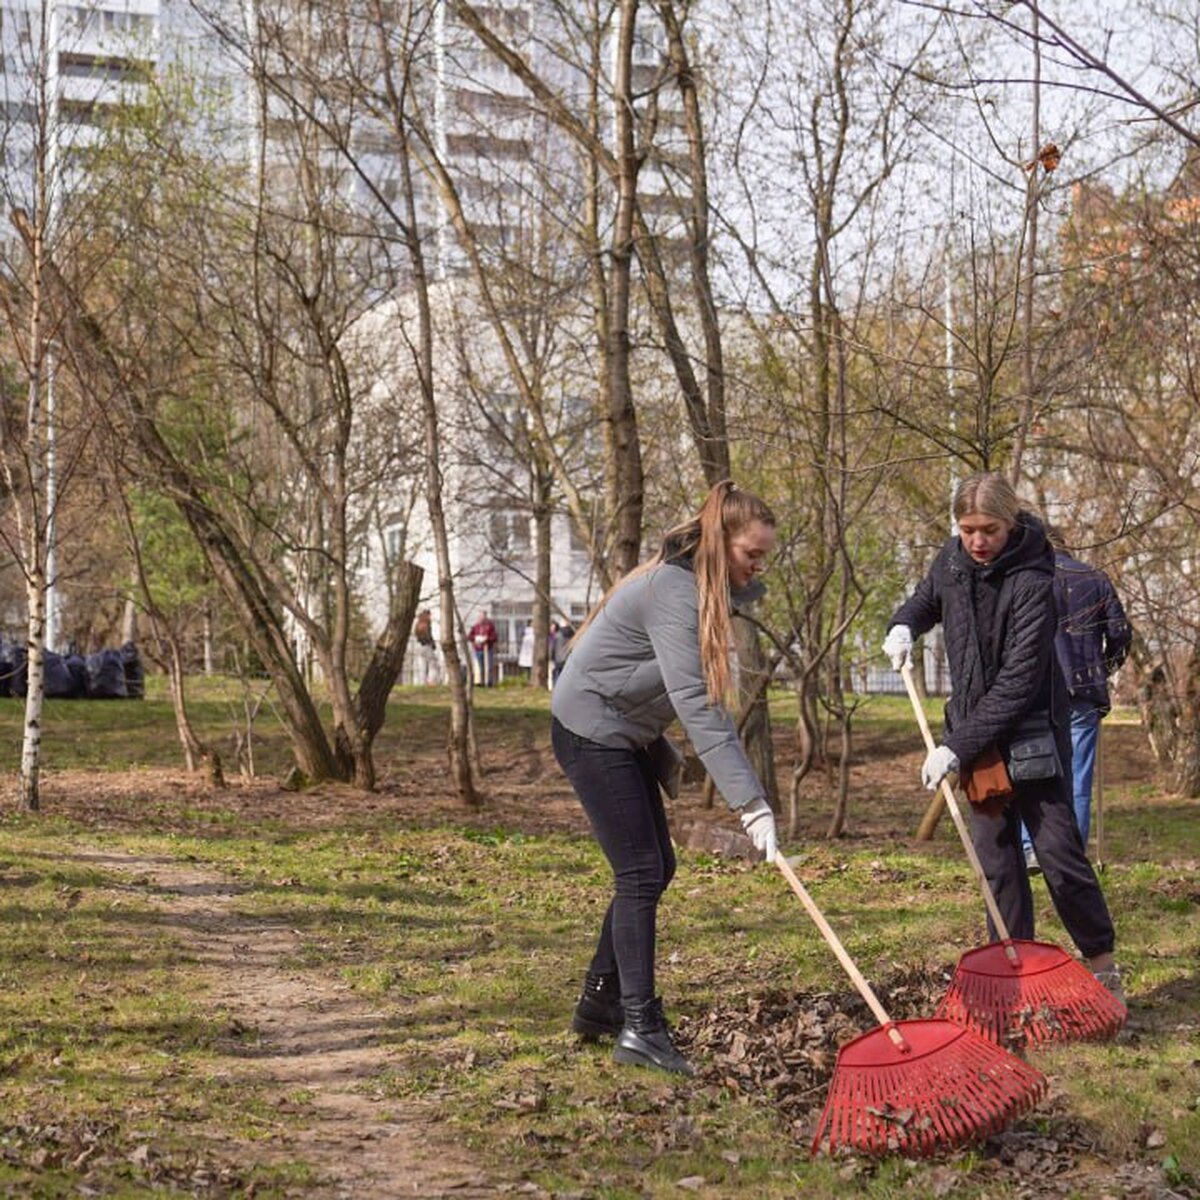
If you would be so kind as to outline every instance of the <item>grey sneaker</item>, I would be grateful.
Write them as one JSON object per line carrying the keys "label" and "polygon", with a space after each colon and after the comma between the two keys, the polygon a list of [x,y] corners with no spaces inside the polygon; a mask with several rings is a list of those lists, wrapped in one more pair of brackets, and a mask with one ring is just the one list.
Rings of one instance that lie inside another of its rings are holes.
{"label": "grey sneaker", "polygon": [[1027,872],[1030,876],[1041,875],[1042,869],[1032,846],[1025,848],[1024,855]]}
{"label": "grey sneaker", "polygon": [[1094,972],[1093,973],[1096,979],[1124,1006],[1129,1008],[1122,984],[1122,979],[1119,967],[1115,966]]}

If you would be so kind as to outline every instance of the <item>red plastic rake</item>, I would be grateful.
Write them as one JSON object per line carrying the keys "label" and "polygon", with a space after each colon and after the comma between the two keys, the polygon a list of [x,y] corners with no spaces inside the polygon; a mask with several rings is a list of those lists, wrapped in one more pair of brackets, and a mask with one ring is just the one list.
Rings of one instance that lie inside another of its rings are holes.
{"label": "red plastic rake", "polygon": [[[1055,945],[1039,941],[1013,940],[1001,915],[948,780],[942,779],[942,793],[976,877],[989,914],[1000,941],[962,954],[947,993],[938,1008],[936,1015],[975,1029],[1002,1045],[1015,1045],[1104,1039],[1115,1036],[1127,1018],[1126,1008],[1083,964]],[[901,673],[928,750],[934,750],[934,741],[909,668],[906,664]]]}
{"label": "red plastic rake", "polygon": [[810,1149],[815,1155],[825,1141],[830,1154],[843,1145],[873,1155],[897,1153],[909,1156],[923,1156],[981,1138],[1000,1129],[1036,1104],[1048,1088],[1044,1075],[973,1030],[944,1019],[893,1022],[784,857],[777,852],[776,863],[881,1026],[845,1044],[839,1050],[822,1117]]}

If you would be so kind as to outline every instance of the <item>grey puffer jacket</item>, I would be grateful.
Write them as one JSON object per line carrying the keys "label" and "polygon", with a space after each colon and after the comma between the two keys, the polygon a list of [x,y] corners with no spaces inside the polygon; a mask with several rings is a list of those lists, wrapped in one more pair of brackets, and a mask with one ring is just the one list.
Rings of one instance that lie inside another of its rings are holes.
{"label": "grey puffer jacket", "polygon": [[953,689],[946,708],[945,741],[966,768],[990,745],[1005,750],[1023,717],[1036,710],[1049,710],[1062,756],[1069,762],[1069,744],[1063,745],[1067,725],[1065,684],[1053,652],[1056,618],[1054,595],[1054,556],[1037,517],[1023,511],[1010,539],[996,559],[984,565],[973,562],[956,535],[946,542],[913,595],[895,612],[890,625],[907,624],[915,638],[942,622]]}
{"label": "grey puffer jacket", "polygon": [[[635,750],[653,747],[677,716],[697,754],[730,808],[736,810],[764,795],[764,790],[746,756],[732,719],[722,706],[710,704],[700,656],[697,582],[688,559],[668,559],[619,585],[575,643],[552,693],[552,714],[568,731],[605,746]],[[734,605],[752,602],[766,590],[755,580],[747,588],[733,594]]]}

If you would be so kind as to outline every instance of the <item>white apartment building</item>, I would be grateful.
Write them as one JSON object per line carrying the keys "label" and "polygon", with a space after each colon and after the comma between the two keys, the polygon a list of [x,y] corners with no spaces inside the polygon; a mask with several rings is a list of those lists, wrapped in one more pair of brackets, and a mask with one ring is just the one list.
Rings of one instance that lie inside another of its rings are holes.
{"label": "white apartment building", "polygon": [[[230,97],[213,153],[253,158],[259,112],[242,65],[185,0],[3,0],[0,17],[3,70],[0,91],[8,126],[4,165],[5,205],[30,203],[33,131],[43,110],[52,122],[59,195],[86,184],[86,150],[98,137],[107,113],[142,99],[150,81],[170,64],[225,79]],[[420,193],[439,305],[458,319],[442,325],[468,330],[458,345],[439,352],[439,392],[447,451],[446,503],[460,616],[467,627],[485,609],[499,628],[501,661],[513,661],[535,604],[532,484],[504,441],[518,431],[522,411],[487,323],[475,312],[470,274],[434,188],[423,180]],[[466,214],[486,250],[501,251],[514,239],[527,239],[545,250],[557,235],[538,226],[548,208],[583,204],[578,158],[567,138],[534,112],[522,85],[483,50],[472,34],[454,22],[443,3],[435,12],[427,102],[434,115],[439,152],[455,173]],[[418,473],[411,493],[374,498],[386,519],[363,558],[363,606],[374,632],[386,616],[387,594],[382,572],[389,556],[401,553],[425,566],[427,602],[437,616],[437,576]],[[580,88],[555,8],[543,0],[497,0],[480,8],[490,25],[508,36],[536,70],[569,97]],[[551,520],[551,619],[579,620],[600,595],[587,552],[560,507]],[[397,198],[396,141],[389,131],[364,119],[354,129],[355,146],[371,180],[386,199]],[[547,363],[565,420],[583,408],[597,385],[588,364]],[[392,294],[393,279],[363,326],[377,330],[376,344],[387,344],[405,296]],[[643,169],[642,188],[663,194],[652,219],[669,223],[673,211],[662,160],[653,160]],[[375,208],[372,190],[333,155],[329,164],[353,201]],[[644,85],[659,69],[663,56],[651,37],[642,37],[636,48],[638,83]],[[286,133],[267,168],[286,195],[289,162]],[[395,354],[379,388],[394,395],[406,387],[402,353]],[[224,8],[233,28],[255,18],[254,2]],[[288,105],[275,95],[264,108],[268,124],[289,119]],[[659,116],[660,143],[669,145],[674,118],[669,109]],[[321,12],[312,8],[305,17],[320,34]],[[584,318],[581,311],[558,314],[566,325]],[[560,263],[570,258],[571,248],[559,246]],[[552,206],[542,205],[545,190],[553,191]],[[266,68],[287,71],[285,61]]]}
{"label": "white apartment building", "polygon": [[216,61],[189,5],[180,0],[5,0],[0,5],[0,92],[4,135],[2,170],[6,202],[28,204],[32,188],[34,129],[44,125],[48,135],[48,167],[53,175],[51,203],[56,205],[73,187],[86,186],[86,149],[95,143],[104,120],[122,106],[145,101],[151,80],[170,62],[189,63],[204,55],[211,64]]}
{"label": "white apartment building", "polygon": [[[437,388],[449,458],[445,476],[447,519],[453,534],[451,552],[459,614],[466,629],[485,610],[498,629],[500,663],[514,665],[524,629],[532,620],[535,598],[535,523],[532,498],[537,485],[511,444],[522,440],[522,405],[488,321],[476,303],[474,280],[452,232],[447,211],[431,198],[432,222],[438,231],[436,305],[457,319],[437,324],[467,330],[456,343],[439,346]],[[566,135],[533,111],[525,87],[481,46],[475,35],[448,18],[443,7],[437,25],[435,113],[440,155],[453,171],[465,213],[485,253],[501,256],[518,242],[545,273],[580,271],[580,252],[557,230],[539,225],[548,207],[581,211],[585,202],[580,157]],[[585,93],[582,71],[571,60],[559,10],[541,0],[501,0],[477,7],[490,26],[508,39],[535,71],[573,104]],[[601,596],[585,545],[560,505],[551,520],[550,619],[578,622]],[[640,190],[661,199],[644,205],[653,223],[668,232],[678,216],[679,175],[668,183],[665,174],[682,145],[681,118],[668,103],[659,109],[657,145],[665,150],[642,168]],[[418,503],[387,529],[372,558],[375,571],[402,552],[426,568],[426,602],[438,624],[436,571],[423,505]],[[560,400],[556,415],[565,430],[587,410],[598,382],[590,366],[551,354],[538,365]],[[663,51],[648,34],[635,41],[635,88],[646,89],[663,64]],[[578,308],[554,313],[569,343],[586,341],[590,319],[585,276],[575,282],[586,298]],[[377,582],[367,589],[374,606],[373,623],[382,622],[385,589]],[[383,330],[396,318],[402,304],[371,316]]]}
{"label": "white apartment building", "polygon": [[[470,275],[455,273],[433,284],[431,299],[435,312],[435,388],[442,438],[443,501],[450,538],[449,553],[459,615],[465,630],[485,610],[498,630],[497,660],[505,673],[514,667],[524,630],[532,621],[536,591],[536,524],[531,497],[535,486],[522,445],[523,409],[507,376],[502,352],[478,306]],[[364,562],[364,588],[371,628],[380,628],[387,616],[386,570],[402,557],[425,569],[423,606],[432,609],[435,635],[440,637],[437,564],[421,475],[397,488]],[[359,334],[367,347],[366,361],[387,362],[387,369],[375,369],[373,393],[382,419],[371,436],[389,436],[389,425],[420,428],[416,377],[405,347],[416,323],[410,299],[385,302],[364,319]],[[601,595],[588,552],[561,507],[550,518],[550,620],[578,622]],[[578,419],[586,405],[568,401],[556,410],[562,420]],[[581,433],[578,448],[582,454],[597,434]],[[464,327],[472,331],[468,342],[459,335]]]}

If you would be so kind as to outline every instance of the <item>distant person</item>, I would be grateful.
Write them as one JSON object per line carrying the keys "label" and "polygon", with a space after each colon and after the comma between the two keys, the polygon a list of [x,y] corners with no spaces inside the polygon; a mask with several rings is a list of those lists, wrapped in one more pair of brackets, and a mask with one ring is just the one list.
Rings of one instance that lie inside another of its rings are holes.
{"label": "distant person", "polygon": [[517,663],[519,668],[524,672],[527,679],[531,677],[534,657],[534,634],[532,622],[529,622],[524,628],[518,654]]}
{"label": "distant person", "polygon": [[658,555],[620,580],[583,623],[552,694],[552,743],[556,759],[574,787],[614,876],[614,891],[571,1023],[584,1036],[616,1035],[614,1059],[691,1076],[693,1068],[674,1046],[655,984],[656,917],[659,900],[674,873],[676,863],[659,781],[675,778],[679,756],[663,733],[678,716],[698,756],[758,850],[775,859],[776,823],[764,789],[747,758],[725,702],[735,686],[730,661],[733,606],[756,598],[764,590],[758,579],[775,541],[775,517],[760,499],[725,480],[711,490],[698,514],[666,535]]}
{"label": "distant person", "polygon": [[566,663],[571,641],[575,634],[573,626],[567,621],[562,624],[552,623],[550,629],[550,639],[549,650],[551,670],[551,687],[556,683]]}
{"label": "distant person", "polygon": [[433,635],[431,609],[425,608],[418,613],[414,626],[414,636],[416,643],[415,682],[424,685],[438,684],[440,675],[437,650]]}
{"label": "distant person", "polygon": [[[1107,681],[1126,660],[1132,641],[1132,630],[1113,584],[1102,570],[1081,562],[1067,553],[1061,531],[1049,526],[1047,533],[1056,554],[1054,591],[1058,621],[1055,643],[1056,657],[1066,679],[1069,696],[1072,757],[1073,807],[1083,843],[1086,848],[1090,830],[1091,803],[1100,721],[1112,710]],[[1041,871],[1029,833],[1022,825],[1022,841],[1028,869],[1035,874]]]}
{"label": "distant person", "polygon": [[468,632],[476,668],[476,679],[481,686],[489,687],[493,686],[495,648],[498,640],[496,628],[485,610],[481,610],[476,622]]}
{"label": "distant person", "polygon": [[1010,759],[1013,743],[1053,747],[1037,758],[1037,777],[1014,780],[1011,796],[999,811],[971,805],[971,837],[1003,919],[1014,939],[1033,940],[1036,911],[1020,838],[1021,821],[1029,826],[1051,898],[1063,924],[1099,981],[1124,1002],[1120,975],[1114,960],[1115,933],[1104,895],[1086,854],[1070,802],[1068,696],[1053,650],[1057,624],[1054,604],[1055,556],[1038,518],[1022,508],[1007,479],[999,473],[980,473],[963,480],[955,490],[952,508],[959,533],[946,541],[914,593],[894,614],[882,648],[897,670],[910,661],[914,640],[941,622],[952,683],[942,742],[929,752],[922,767],[922,782],[932,791],[951,773],[963,771],[994,750]]}

